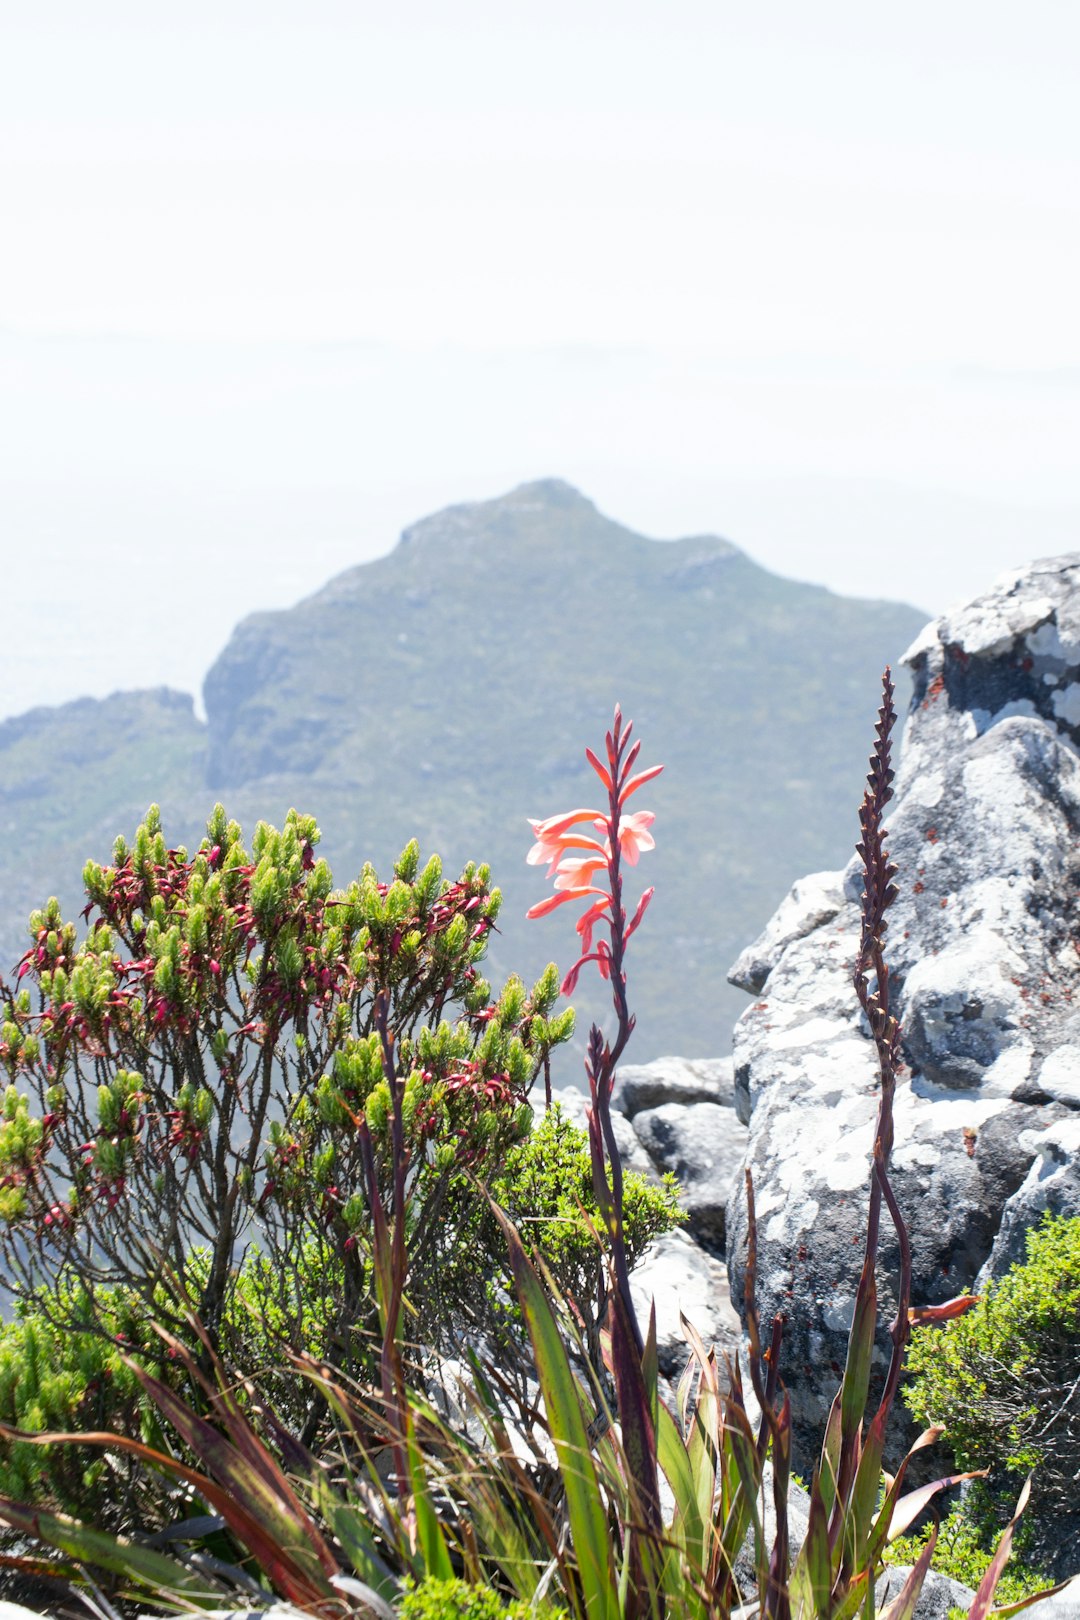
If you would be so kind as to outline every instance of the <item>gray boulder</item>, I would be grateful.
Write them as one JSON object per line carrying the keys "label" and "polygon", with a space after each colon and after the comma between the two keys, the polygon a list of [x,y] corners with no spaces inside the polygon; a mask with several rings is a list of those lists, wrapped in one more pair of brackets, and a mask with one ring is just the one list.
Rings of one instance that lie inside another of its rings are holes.
{"label": "gray boulder", "polygon": [[[1080,756],[1080,554],[1039,563],[1002,579],[985,597],[929,626],[907,655],[915,688],[887,827],[901,895],[890,915],[887,953],[908,1066],[898,1087],[892,1180],[910,1228],[915,1302],[938,1303],[969,1289],[997,1243],[995,1270],[1022,1251],[1024,1230],[1043,1208],[1077,1207],[1080,1100]],[[784,1375],[794,1400],[794,1467],[810,1469],[842,1366],[861,1257],[877,1090],[874,1050],[851,987],[851,966],[858,943],[861,870],[854,860],[843,874],[815,875],[802,895],[793,895],[732,972],[759,997],[737,1024],[734,1044],[735,1104],[749,1128],[746,1162],[753,1175],[758,1227],[758,1293],[762,1319],[785,1315]],[[742,1177],[735,1176],[728,1210],[727,1249],[733,1301],[741,1309],[747,1221]],[[898,1255],[884,1221],[878,1373],[888,1361],[887,1329]],[[874,700],[868,692],[868,753]]]}
{"label": "gray boulder", "polygon": [[631,1122],[633,1131],[658,1173],[673,1172],[680,1185],[682,1205],[688,1215],[688,1228],[694,1239],[722,1252],[726,1234],[726,1212],[734,1178],[739,1171],[745,1154],[746,1132],[732,1109],[713,1102],[668,1103],[638,1113]]}
{"label": "gray boulder", "polygon": [[1005,1205],[1000,1226],[989,1255],[976,1279],[976,1288],[982,1288],[989,1279],[1001,1277],[1011,1266],[1025,1259],[1027,1233],[1046,1212],[1069,1217],[1080,1216],[1080,1114],[1069,1113],[1052,1121],[1048,1129],[1039,1131],[1030,1141],[1017,1143],[1018,1153],[1025,1154],[1031,1146],[1035,1151],[1023,1183]]}
{"label": "gray boulder", "polygon": [[731,1106],[733,1102],[733,1079],[731,1057],[709,1060],[689,1060],[676,1057],[666,1057],[641,1066],[628,1065],[619,1069],[612,1099],[613,1106],[631,1119],[641,1112],[670,1103],[686,1104],[705,1101]]}

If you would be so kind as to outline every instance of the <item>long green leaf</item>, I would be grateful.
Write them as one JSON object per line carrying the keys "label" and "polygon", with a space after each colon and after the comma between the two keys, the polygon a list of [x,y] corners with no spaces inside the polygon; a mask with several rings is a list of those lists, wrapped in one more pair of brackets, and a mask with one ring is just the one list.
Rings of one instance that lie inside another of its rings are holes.
{"label": "long green leaf", "polygon": [[876,1282],[872,1263],[864,1267],[857,1290],[853,1320],[849,1336],[846,1365],[841,1388],[841,1427],[845,1444],[850,1445],[852,1437],[858,1433],[865,1413],[877,1318],[877,1299]]}
{"label": "long green leaf", "polygon": [[208,1585],[206,1577],[189,1571],[176,1561],[127,1539],[96,1530],[64,1515],[55,1514],[0,1496],[0,1521],[21,1534],[55,1548],[72,1559],[132,1580],[155,1594],[183,1596],[202,1605],[221,1600],[221,1592]]}
{"label": "long green leaf", "polygon": [[1030,1594],[1009,1604],[996,1607],[992,1610],[993,1620],[1010,1620],[1010,1617],[1035,1604],[1053,1596],[1071,1586],[1075,1577],[1070,1577],[1049,1588]]}
{"label": "long green leaf", "polygon": [[[128,1437],[102,1432],[56,1433],[28,1433],[0,1424],[0,1435],[7,1439],[35,1445],[70,1444],[127,1452],[153,1468],[186,1482],[223,1518],[230,1529],[257,1560],[259,1567],[281,1596],[301,1607],[312,1607],[333,1594],[328,1578],[308,1549],[300,1548],[300,1558],[276,1539],[275,1532],[258,1517],[258,1504],[253,1505],[246,1496],[176,1459]],[[218,1444],[224,1448],[229,1443],[217,1435]]]}
{"label": "long green leaf", "polygon": [[578,1390],[551,1306],[513,1225],[494,1202],[490,1205],[507,1241],[516,1290],[529,1331],[551,1437],[556,1450],[565,1493],[587,1620],[618,1620],[618,1596],[612,1545]]}
{"label": "long green leaf", "polygon": [[850,1498],[848,1513],[852,1533],[847,1539],[853,1548],[857,1566],[861,1568],[866,1561],[865,1551],[872,1527],[881,1485],[884,1442],[885,1413],[879,1410],[872,1421],[866,1435]]}
{"label": "long green leaf", "polygon": [[[328,1576],[338,1572],[338,1563],[284,1475],[267,1455],[265,1466],[256,1471],[242,1452],[163,1383],[132,1360],[125,1358],[166,1419],[229,1495],[228,1499],[261,1527],[261,1541],[271,1540],[278,1553],[274,1563],[287,1559],[321,1590],[328,1587]],[[251,1440],[265,1450],[252,1433]]]}
{"label": "long green leaf", "polygon": [[[941,1477],[911,1491],[897,1500],[892,1508],[887,1533],[881,1534],[879,1546],[876,1538],[871,1544],[877,1551],[885,1544],[904,1534],[922,1514],[934,1496],[945,1490],[951,1489],[967,1480],[985,1477],[988,1470],[974,1470]],[[881,1519],[885,1518],[889,1503],[888,1497],[882,1509]]]}
{"label": "long green leaf", "polygon": [[1030,1497],[1030,1475],[1022,1488],[1014,1515],[1001,1534],[993,1557],[981,1581],[969,1610],[968,1620],[984,1620],[991,1607],[997,1583],[1010,1555],[1015,1530]]}
{"label": "long green leaf", "polygon": [[320,1471],[313,1476],[315,1496],[320,1512],[342,1549],[354,1571],[385,1600],[393,1604],[400,1600],[400,1584],[379,1552],[371,1525],[357,1503],[341,1501]]}
{"label": "long green leaf", "polygon": [[423,1565],[423,1575],[446,1581],[453,1578],[455,1572],[446,1541],[430,1496],[424,1463],[416,1443],[410,1420],[407,1438],[408,1458],[414,1510],[416,1514],[418,1539]]}
{"label": "long green leaf", "polygon": [[834,1597],[831,1607],[830,1620],[852,1620],[855,1615],[868,1604],[873,1590],[868,1571],[864,1570],[854,1577],[838,1600]]}
{"label": "long green leaf", "polygon": [[817,1616],[829,1615],[830,1599],[835,1573],[833,1567],[828,1534],[828,1515],[819,1489],[812,1485],[807,1535],[796,1561],[791,1580],[791,1606],[792,1620],[810,1620]]}
{"label": "long green leaf", "polygon": [[730,1571],[752,1524],[754,1534],[755,1560],[764,1547],[763,1529],[759,1509],[759,1499],[762,1481],[762,1464],[753,1432],[744,1409],[739,1405],[728,1402],[723,1430],[723,1473],[730,1482],[722,1493],[721,1510],[725,1517],[719,1539],[718,1560],[722,1570]]}
{"label": "long green leaf", "polygon": [[[657,1472],[657,1445],[652,1409],[645,1377],[638,1354],[633,1324],[621,1292],[615,1288],[611,1300],[612,1325],[611,1330],[612,1360],[615,1379],[621,1432],[621,1447],[626,1466],[626,1486],[633,1508],[632,1523],[627,1526],[625,1538],[630,1547],[632,1574],[640,1580],[642,1573],[641,1562],[644,1556],[641,1533],[636,1525],[643,1525],[646,1536],[657,1537],[662,1527]],[[655,1311],[651,1320],[655,1362]]]}
{"label": "long green leaf", "polygon": [[827,1514],[831,1514],[835,1500],[839,1473],[842,1438],[841,1395],[838,1391],[831,1408],[823,1440],[820,1464],[816,1476],[820,1490],[821,1498]]}
{"label": "long green leaf", "polygon": [[[721,1464],[721,1407],[715,1353],[707,1350],[693,1325],[680,1312],[680,1320],[700,1372],[698,1395],[686,1447],[689,1464],[695,1479],[697,1511],[702,1526],[701,1559],[703,1569],[708,1570],[711,1558],[711,1542],[717,1479]],[[721,1516],[727,1511],[722,1499],[720,1506]],[[688,1401],[690,1389],[688,1384],[685,1393]]]}
{"label": "long green leaf", "polygon": [[671,1413],[661,1402],[658,1408],[657,1442],[659,1464],[671,1488],[675,1503],[675,1511],[670,1534],[696,1558],[701,1560],[704,1550],[703,1521],[697,1498],[696,1483],[686,1444]]}

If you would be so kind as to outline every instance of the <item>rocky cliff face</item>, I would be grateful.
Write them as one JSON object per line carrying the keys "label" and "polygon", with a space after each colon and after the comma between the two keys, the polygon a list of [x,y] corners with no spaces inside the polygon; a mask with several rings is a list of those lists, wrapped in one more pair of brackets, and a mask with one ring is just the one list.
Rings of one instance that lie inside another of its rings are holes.
{"label": "rocky cliff face", "polygon": [[[910,1227],[916,1303],[937,1303],[971,1288],[981,1274],[999,1274],[1023,1253],[1023,1234],[1044,1209],[1080,1214],[1080,554],[1068,554],[1004,577],[985,595],[928,627],[905,655],[915,686],[888,826],[901,894],[890,915],[887,953],[903,1027],[906,1071],[898,1088],[893,1182]],[[861,1254],[876,1093],[874,1051],[851,988],[851,965],[859,934],[860,871],[854,859],[845,871],[813,875],[796,886],[759,940],[739,957],[729,977],[756,998],[735,1028],[735,1107],[748,1128],[747,1157],[757,1195],[761,1313],[786,1315],[784,1372],[796,1414],[796,1467],[811,1464],[843,1362]],[[746,1230],[746,1198],[736,1177],[726,1219],[732,1299],[741,1302]],[[885,1245],[880,1278],[886,1322],[896,1257]],[[877,1350],[883,1367],[887,1353],[884,1328]]]}

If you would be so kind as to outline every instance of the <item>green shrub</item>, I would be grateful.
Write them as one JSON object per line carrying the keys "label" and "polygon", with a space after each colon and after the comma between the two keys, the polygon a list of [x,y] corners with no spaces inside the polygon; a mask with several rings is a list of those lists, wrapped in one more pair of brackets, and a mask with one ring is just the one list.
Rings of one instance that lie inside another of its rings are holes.
{"label": "green shrub", "polygon": [[[162,1448],[162,1435],[156,1416],[118,1346],[98,1331],[71,1331],[55,1317],[24,1302],[18,1318],[0,1328],[0,1422],[30,1432],[83,1432],[107,1430],[140,1437]],[[164,1485],[126,1458],[78,1448],[0,1442],[0,1495],[81,1516],[107,1529],[130,1523],[134,1499],[139,1498],[141,1524],[152,1522],[166,1494]],[[141,1338],[141,1315],[116,1298],[100,1299],[93,1311],[84,1295],[75,1292],[53,1304],[67,1325],[99,1323],[108,1333],[127,1338],[142,1361],[162,1374],[162,1345]]]}
{"label": "green shrub", "polygon": [[1033,1469],[1031,1518],[1075,1509],[1075,1482],[1080,1456],[1080,1218],[1047,1217],[1027,1234],[1027,1258],[988,1288],[976,1307],[943,1327],[917,1329],[911,1340],[905,1401],[920,1424],[942,1423],[958,1464],[964,1469],[989,1468],[991,1488],[1009,1511],[1024,1477]]}
{"label": "green shrub", "polygon": [[[397,1177],[405,1176],[410,1336],[426,1344],[457,1331],[444,1280],[457,1264],[455,1245],[476,1235],[482,1181],[531,1127],[528,1089],[573,1027],[573,1010],[555,1013],[559,977],[552,966],[531,990],[513,976],[496,998],[480,972],[501,899],[486,867],[469,865],[455,882],[446,881],[437,856],[422,867],[415,841],[406,846],[387,882],[368,865],[346,889],[335,890],[314,819],[291,810],[281,831],[259,822],[249,847],[218,805],[197,851],[168,847],[154,806],[130,845],[118,838],[109,865],[87,864],[83,937],[52,900],[31,918],[31,941],[13,990],[0,989],[0,1186],[0,1248],[10,1282],[25,1300],[80,1298],[142,1302],[143,1313],[182,1337],[192,1309],[240,1373],[283,1364],[279,1340],[325,1354],[347,1373],[367,1374],[378,1333],[371,1223],[373,1200],[389,1205]],[[487,1275],[486,1255],[473,1249],[460,1270],[465,1286]],[[302,1386],[278,1379],[276,1393],[295,1406]]]}
{"label": "green shrub", "polygon": [[496,1592],[485,1586],[471,1586],[458,1579],[440,1579],[429,1577],[407,1591],[399,1611],[400,1620],[535,1620],[545,1612],[527,1602],[519,1600],[504,1602]]}
{"label": "green shrub", "polygon": [[[605,1247],[597,1243],[597,1231],[604,1232],[596,1202],[588,1138],[562,1112],[557,1101],[525,1140],[509,1150],[502,1168],[491,1182],[492,1193],[522,1235],[525,1245],[537,1251],[560,1293],[573,1299],[584,1313],[598,1297],[606,1275]],[[676,1179],[668,1173],[657,1187],[632,1170],[624,1172],[622,1222],[628,1262],[634,1266],[650,1241],[687,1218],[679,1209]],[[500,1236],[492,1224],[485,1246],[496,1251]]]}
{"label": "green shrub", "polygon": [[[55,1299],[23,1302],[18,1320],[0,1329],[0,1421],[32,1432],[106,1430],[148,1439],[168,1450],[150,1406],[112,1337],[125,1340],[141,1362],[192,1397],[183,1367],[166,1357],[136,1293],[101,1289],[92,1300],[76,1287]],[[312,1388],[282,1357],[282,1345],[302,1347],[319,1359],[334,1359],[354,1375],[377,1376],[378,1337],[367,1338],[358,1324],[343,1341],[337,1303],[344,1280],[344,1266],[320,1246],[310,1243],[286,1271],[265,1253],[250,1251],[230,1288],[218,1339],[230,1367],[256,1375],[260,1394],[294,1433],[302,1429],[312,1409]],[[594,1234],[599,1223],[586,1136],[554,1106],[525,1140],[510,1150],[490,1185],[495,1198],[512,1213],[560,1290],[577,1300],[585,1318],[592,1325],[606,1268]],[[525,1336],[498,1225],[471,1190],[458,1211],[460,1228],[442,1233],[446,1264],[423,1317],[429,1343],[458,1333],[464,1323],[493,1334],[507,1350]],[[0,1495],[67,1512],[100,1525],[131,1523],[132,1500],[121,1510],[120,1467],[125,1479],[135,1471],[97,1453],[0,1443]],[[655,1188],[630,1171],[625,1182],[625,1232],[631,1264],[651,1239],[681,1220],[672,1179]],[[136,1520],[145,1525],[161,1517],[162,1503],[145,1473]],[[192,1250],[187,1257],[193,1304],[210,1260],[208,1252]],[[430,1317],[436,1300],[447,1310],[441,1329]],[[175,1315],[175,1301],[161,1291],[161,1308]],[[198,1351],[196,1336],[180,1330],[179,1337]]]}
{"label": "green shrub", "polygon": [[[976,1591],[993,1557],[999,1529],[991,1514],[979,1510],[979,1498],[977,1493],[974,1500],[970,1499],[954,1508],[942,1522],[933,1558],[933,1570]],[[1050,1578],[1030,1566],[1014,1551],[995,1588],[995,1606],[1006,1605],[1045,1589],[1052,1584]],[[890,1544],[885,1556],[888,1564],[915,1564],[931,1534],[928,1526],[923,1534],[899,1537]]]}

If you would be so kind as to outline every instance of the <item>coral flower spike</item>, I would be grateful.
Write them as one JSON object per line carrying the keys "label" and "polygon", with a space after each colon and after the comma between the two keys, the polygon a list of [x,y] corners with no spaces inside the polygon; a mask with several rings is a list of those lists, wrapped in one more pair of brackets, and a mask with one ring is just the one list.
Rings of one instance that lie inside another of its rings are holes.
{"label": "coral flower spike", "polygon": [[[605,737],[606,764],[594,750],[586,748],[586,758],[601,781],[609,803],[606,812],[584,807],[530,823],[535,840],[526,858],[529,865],[547,864],[547,877],[554,877],[554,893],[529,908],[527,918],[538,919],[566,902],[590,900],[576,926],[581,945],[579,960],[566,976],[562,991],[571,993],[586,962],[595,962],[604,979],[610,979],[614,970],[619,985],[623,984],[622,961],[627,942],[638,926],[653,892],[645,890],[629,923],[622,902],[621,863],[636,867],[641,854],[656,847],[650,828],[656,818],[651,811],[624,812],[625,800],[664,768],[659,765],[633,773],[641,743],[630,744],[631,724],[623,726],[621,712],[616,708],[614,728]],[[611,942],[601,940],[594,949],[593,936],[596,925],[607,919]]]}
{"label": "coral flower spike", "polygon": [[[531,908],[527,915],[536,918],[571,900],[587,902],[575,925],[580,943],[578,959],[562,981],[563,994],[572,994],[584,967],[593,962],[610,989],[617,1025],[610,1041],[595,1022],[588,1035],[586,1063],[590,1102],[586,1109],[593,1186],[608,1237],[617,1308],[610,1315],[612,1361],[627,1457],[633,1455],[646,1536],[651,1545],[658,1541],[662,1524],[655,1436],[648,1418],[649,1401],[643,1376],[645,1342],[635,1313],[623,1227],[623,1176],[611,1118],[611,1100],[617,1068],[636,1023],[628,1005],[624,962],[627,945],[642,919],[654,891],[644,890],[629,921],[623,900],[623,865],[636,866],[641,854],[655,847],[650,829],[655,819],[651,811],[623,812],[627,799],[661,770],[660,765],[634,773],[641,742],[631,743],[632,724],[626,724],[617,705],[611,728],[605,735],[603,756],[586,748],[586,758],[603,786],[607,801],[607,812],[579,810],[531,823],[536,842],[528,854],[530,865],[548,861],[548,877],[554,876],[554,893]],[[546,1103],[551,1107],[550,1075],[545,1075]],[[606,927],[608,938],[593,939],[597,930]]]}

